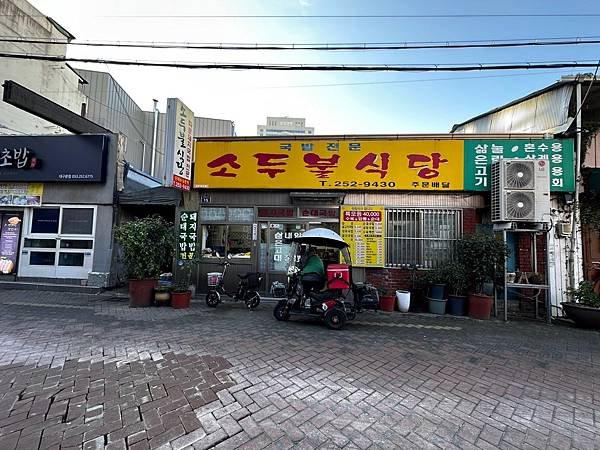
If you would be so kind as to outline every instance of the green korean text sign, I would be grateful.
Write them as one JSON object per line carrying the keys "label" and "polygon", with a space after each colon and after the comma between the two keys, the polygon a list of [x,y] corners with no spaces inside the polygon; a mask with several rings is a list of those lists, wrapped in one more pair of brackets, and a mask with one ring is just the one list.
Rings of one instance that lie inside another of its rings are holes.
{"label": "green korean text sign", "polygon": [[542,140],[464,140],[464,191],[483,191],[490,190],[491,184],[491,162],[497,159],[504,158],[546,159],[549,161],[551,170],[550,177],[550,191],[565,192],[574,192],[575,180],[573,154],[573,140],[540,139]]}

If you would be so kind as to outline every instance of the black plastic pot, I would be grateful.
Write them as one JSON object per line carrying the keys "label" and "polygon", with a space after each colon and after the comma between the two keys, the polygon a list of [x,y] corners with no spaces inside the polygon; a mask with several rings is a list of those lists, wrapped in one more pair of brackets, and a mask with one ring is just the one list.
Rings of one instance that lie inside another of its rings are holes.
{"label": "black plastic pot", "polygon": [[467,300],[466,296],[453,295],[449,295],[447,303],[447,310],[449,314],[457,316],[464,316],[466,311]]}
{"label": "black plastic pot", "polygon": [[445,284],[432,284],[429,289],[429,293],[428,297],[434,299],[440,299],[440,300],[445,298],[444,291],[445,293]]}
{"label": "black plastic pot", "polygon": [[563,302],[561,305],[568,318],[574,321],[578,327],[587,328],[600,329],[600,308],[596,308],[582,305],[577,303],[569,302]]}

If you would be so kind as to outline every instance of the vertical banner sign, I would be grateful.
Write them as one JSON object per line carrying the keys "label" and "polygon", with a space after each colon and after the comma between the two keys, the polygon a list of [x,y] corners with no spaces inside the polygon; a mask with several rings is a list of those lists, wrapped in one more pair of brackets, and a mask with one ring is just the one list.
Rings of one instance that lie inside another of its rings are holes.
{"label": "vertical banner sign", "polygon": [[191,187],[192,171],[193,132],[194,116],[193,112],[178,99],[170,97],[167,101],[167,117],[165,143],[165,157],[166,165],[165,184],[169,186],[184,190],[189,191]]}
{"label": "vertical banner sign", "polygon": [[196,255],[197,229],[197,221],[198,215],[197,211],[181,211],[179,218],[178,253],[178,259],[185,261],[193,260]]}
{"label": "vertical banner sign", "polygon": [[350,246],[350,251],[354,266],[361,267],[383,267],[385,258],[384,241],[384,217],[385,211],[384,207],[366,206],[343,206],[341,210],[341,236]]}
{"label": "vertical banner sign", "polygon": [[19,245],[21,226],[22,221],[18,215],[4,214],[2,217],[0,233],[0,273],[5,274],[13,273],[16,269],[18,245]]}

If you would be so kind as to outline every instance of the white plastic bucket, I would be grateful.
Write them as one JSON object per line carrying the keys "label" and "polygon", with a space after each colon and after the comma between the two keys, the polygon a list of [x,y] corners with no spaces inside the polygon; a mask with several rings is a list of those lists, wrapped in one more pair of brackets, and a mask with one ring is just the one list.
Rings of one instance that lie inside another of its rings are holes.
{"label": "white plastic bucket", "polygon": [[408,291],[400,290],[396,290],[396,293],[397,305],[400,312],[408,312],[410,305],[410,292]]}

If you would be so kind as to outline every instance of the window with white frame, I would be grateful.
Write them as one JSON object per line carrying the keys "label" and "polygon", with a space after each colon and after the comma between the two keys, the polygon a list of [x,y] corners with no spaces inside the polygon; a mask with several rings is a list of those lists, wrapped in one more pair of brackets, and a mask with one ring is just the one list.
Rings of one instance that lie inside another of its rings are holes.
{"label": "window with white frame", "polygon": [[452,256],[455,241],[462,235],[462,212],[458,209],[410,209],[386,209],[385,243],[386,259],[386,267],[407,267],[414,266],[422,268],[431,268],[435,267]]}

